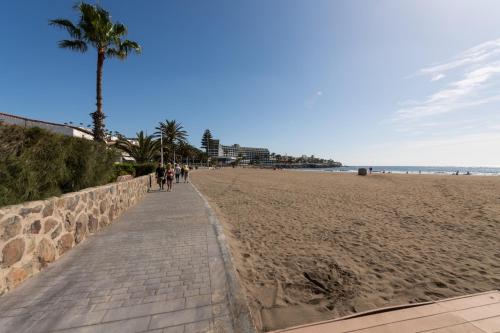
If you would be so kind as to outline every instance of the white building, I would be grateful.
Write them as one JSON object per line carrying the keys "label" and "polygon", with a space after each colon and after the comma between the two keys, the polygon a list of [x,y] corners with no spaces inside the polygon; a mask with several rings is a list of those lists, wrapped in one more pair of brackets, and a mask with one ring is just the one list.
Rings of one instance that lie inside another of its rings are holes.
{"label": "white building", "polygon": [[253,162],[268,163],[270,158],[270,154],[269,149],[265,148],[243,147],[237,144],[232,145],[228,146],[220,144],[220,140],[214,139],[210,141],[208,149],[208,153],[210,157],[214,157],[219,159],[219,161],[224,161],[227,163],[234,161],[238,158],[242,158],[242,163],[251,163]]}
{"label": "white building", "polygon": [[69,125],[64,124],[60,124],[37,120],[35,120],[18,116],[4,113],[0,113],[0,123],[2,123],[24,127],[38,127],[52,132],[69,136],[82,138],[90,140],[93,140],[93,136],[91,131],[87,129]]}

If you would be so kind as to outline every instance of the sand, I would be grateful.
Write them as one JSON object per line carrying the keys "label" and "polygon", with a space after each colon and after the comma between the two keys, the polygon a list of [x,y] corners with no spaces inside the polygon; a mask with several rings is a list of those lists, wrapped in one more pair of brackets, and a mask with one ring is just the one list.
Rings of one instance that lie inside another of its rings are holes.
{"label": "sand", "polygon": [[224,226],[237,271],[257,326],[266,331],[332,318],[381,307],[433,300],[500,288],[500,177],[377,174],[364,177],[350,174],[338,174],[282,170],[228,169],[217,170],[198,170],[191,173],[192,181],[210,202]]}

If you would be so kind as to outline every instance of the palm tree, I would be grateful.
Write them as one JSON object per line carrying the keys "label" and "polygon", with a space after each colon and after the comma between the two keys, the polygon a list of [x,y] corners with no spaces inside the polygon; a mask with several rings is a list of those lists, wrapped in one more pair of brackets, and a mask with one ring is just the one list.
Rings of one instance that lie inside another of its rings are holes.
{"label": "palm tree", "polygon": [[181,157],[181,163],[185,158],[188,162],[189,160],[193,161],[193,160],[197,155],[197,149],[193,146],[186,142],[183,142],[178,145],[178,152]]}
{"label": "palm tree", "polygon": [[116,57],[122,60],[126,58],[130,51],[134,51],[137,53],[141,53],[141,47],[137,42],[126,39],[122,39],[127,33],[127,27],[119,22],[113,23],[109,13],[98,5],[93,5],[81,2],[73,7],[80,13],[79,21],[75,24],[66,19],[58,19],[50,20],[48,24],[60,27],[66,30],[72,39],[59,41],[59,47],[81,52],[86,52],[89,44],[97,50],[96,102],[97,110],[91,114],[94,126],[93,131],[94,139],[98,141],[104,141],[105,136],[104,129],[104,120],[105,116],[102,109],[102,78],[103,66],[105,58],[111,58]]}
{"label": "palm tree", "polygon": [[145,136],[143,131],[141,131],[136,134],[137,136],[137,142],[136,144],[121,137],[116,143],[116,147],[121,150],[125,152],[136,160],[137,163],[145,163],[153,161],[155,157],[158,153],[160,146],[159,141],[154,139],[153,135],[149,136]]}
{"label": "palm tree", "polygon": [[173,152],[173,159],[175,163],[175,149],[176,145],[187,142],[187,135],[188,137],[187,131],[184,130],[182,124],[176,122],[176,120],[171,121],[167,120],[164,122],[160,122],[158,127],[156,127],[157,131],[155,134],[157,137],[162,136],[170,152]]}

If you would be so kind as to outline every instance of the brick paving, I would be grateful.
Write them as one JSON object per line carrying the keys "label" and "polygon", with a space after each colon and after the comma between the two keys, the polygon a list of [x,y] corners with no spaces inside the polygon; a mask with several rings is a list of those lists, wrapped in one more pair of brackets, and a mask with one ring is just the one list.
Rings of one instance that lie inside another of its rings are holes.
{"label": "brick paving", "polygon": [[233,324],[230,314],[225,268],[219,244],[204,203],[191,184],[174,184],[173,192],[149,192],[142,201],[105,229],[86,240],[36,276],[6,295],[0,297],[0,332],[121,332],[152,332],[175,333],[204,332],[233,332]]}

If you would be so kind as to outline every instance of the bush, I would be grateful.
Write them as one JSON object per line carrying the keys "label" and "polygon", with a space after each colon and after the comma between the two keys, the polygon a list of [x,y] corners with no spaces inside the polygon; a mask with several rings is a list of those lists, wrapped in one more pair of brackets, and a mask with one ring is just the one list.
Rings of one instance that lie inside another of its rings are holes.
{"label": "bush", "polygon": [[135,164],[135,173],[136,177],[147,175],[154,172],[156,168],[155,164],[153,163],[143,163],[141,164]]}
{"label": "bush", "polygon": [[84,188],[106,184],[113,176],[113,164],[117,155],[115,150],[109,148],[104,144],[84,139],[55,134],[39,128],[25,128],[0,124],[0,206],[18,203],[33,200],[38,200],[68,192],[78,191]]}
{"label": "bush", "polygon": [[122,175],[130,175],[135,176],[135,168],[134,164],[130,163],[115,163],[113,166],[114,174],[115,178]]}

